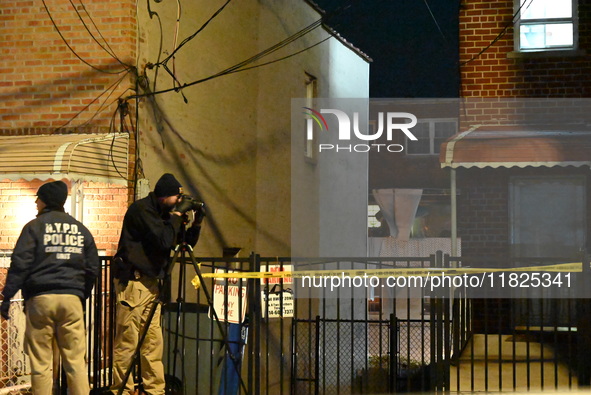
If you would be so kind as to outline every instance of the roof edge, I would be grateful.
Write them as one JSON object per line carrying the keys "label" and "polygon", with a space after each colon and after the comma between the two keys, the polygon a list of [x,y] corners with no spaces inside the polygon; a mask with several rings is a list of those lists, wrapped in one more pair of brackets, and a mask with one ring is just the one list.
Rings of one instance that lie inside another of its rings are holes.
{"label": "roof edge", "polygon": [[311,0],[304,0],[307,4],[321,16],[323,20],[322,22],[322,26],[325,31],[355,53],[364,60],[369,63],[373,62],[373,59],[359,48],[357,47],[347,40],[339,33],[334,29],[328,25],[324,22],[324,18],[327,13],[326,10],[322,9],[318,4]]}

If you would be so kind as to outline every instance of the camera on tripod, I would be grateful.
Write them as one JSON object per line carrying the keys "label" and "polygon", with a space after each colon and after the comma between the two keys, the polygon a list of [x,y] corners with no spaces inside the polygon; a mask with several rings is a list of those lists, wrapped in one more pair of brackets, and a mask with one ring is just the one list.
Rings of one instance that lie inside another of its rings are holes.
{"label": "camera on tripod", "polygon": [[191,204],[190,205],[188,211],[190,210],[197,211],[204,209],[205,206],[203,202],[201,202],[189,195],[183,194],[181,197],[183,202],[186,201]]}
{"label": "camera on tripod", "polygon": [[195,217],[201,217],[205,216],[205,204],[189,195],[182,194],[181,197],[181,201],[176,205],[176,210],[184,214],[189,211],[195,211]]}

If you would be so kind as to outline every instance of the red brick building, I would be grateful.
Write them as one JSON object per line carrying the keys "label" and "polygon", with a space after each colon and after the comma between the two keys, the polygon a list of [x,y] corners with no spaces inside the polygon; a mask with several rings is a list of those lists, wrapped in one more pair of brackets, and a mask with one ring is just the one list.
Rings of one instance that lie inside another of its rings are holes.
{"label": "red brick building", "polygon": [[[3,220],[0,229],[2,236],[0,248],[5,253],[10,251],[25,221],[35,217],[34,195],[38,187],[47,180],[62,179],[79,192],[78,196],[71,196],[78,208],[77,217],[83,219],[97,240],[98,248],[108,255],[114,254],[122,218],[127,206],[127,180],[131,175],[127,167],[128,157],[133,158],[134,126],[127,107],[118,109],[118,99],[134,85],[137,74],[134,67],[137,41],[137,27],[135,17],[135,2],[125,0],[116,4],[103,0],[81,3],[74,7],[71,3],[57,0],[34,1],[26,0],[8,0],[0,3],[0,93],[4,99],[0,112],[0,144],[11,149],[0,150],[0,197]],[[116,135],[121,142],[120,154],[126,156],[113,168],[113,154],[108,142],[100,146],[82,145],[79,141]],[[64,149],[67,156],[71,150],[76,150],[71,158],[77,159],[82,166],[75,167],[63,161],[59,170],[52,166],[64,155]],[[27,147],[7,136],[35,136],[27,140]],[[59,135],[68,135],[75,140],[61,141]],[[67,211],[76,208],[68,203]],[[30,144],[39,146],[31,149]]]}
{"label": "red brick building", "polygon": [[[459,37],[459,64],[461,77],[460,132],[441,147],[440,161],[457,189],[457,237],[461,239],[463,261],[473,266],[515,267],[532,258],[549,263],[580,261],[581,252],[588,250],[591,231],[591,191],[590,187],[591,131],[587,113],[591,99],[591,3],[584,1],[553,2],[558,6],[553,8],[551,3],[508,1],[495,2],[468,0],[461,3]],[[483,306],[479,304],[475,314],[477,331],[512,331],[518,325],[544,325],[550,318],[560,325],[577,325],[571,306],[548,307],[531,300],[529,310],[522,304],[505,300],[494,302],[489,312],[500,311],[499,317],[487,321],[482,314]],[[569,117],[560,114],[566,107]]]}
{"label": "red brick building", "polygon": [[[589,116],[591,100],[591,3],[584,1],[551,2],[463,0],[459,10],[458,72],[461,76],[458,101],[447,99],[422,100],[408,111],[416,115],[420,124],[429,125],[431,136],[427,132],[420,139],[431,142],[419,150],[403,136],[392,142],[405,146],[405,151],[396,155],[374,155],[370,160],[370,188],[416,188],[424,190],[420,205],[447,204],[458,209],[450,225],[452,243],[458,245],[464,264],[486,267],[519,265],[519,258],[562,258],[572,260],[589,247],[591,228],[591,133]],[[457,122],[456,130],[450,134],[449,128],[438,128],[449,124],[454,118]],[[398,102],[389,108],[406,111]]]}
{"label": "red brick building", "polygon": [[591,4],[586,1],[574,1],[573,17],[578,17],[578,36],[574,39],[579,44],[572,48],[519,50],[515,43],[516,22],[523,20],[521,10],[518,14],[513,1],[503,1],[467,0],[462,2],[460,13],[459,56],[461,79],[461,97],[488,97],[492,98],[511,97],[591,97],[591,61],[589,54],[591,43]]}
{"label": "red brick building", "polygon": [[[507,110],[507,103],[516,98],[523,98],[522,105],[529,98],[543,98],[545,104],[564,103],[566,98],[580,98],[579,104],[584,108],[591,93],[591,4],[584,1],[572,1],[571,20],[565,14],[553,19],[552,10],[546,10],[546,18],[533,19],[526,2],[521,9],[513,1],[493,2],[468,0],[463,2],[460,17],[460,53],[461,93],[465,101],[459,131],[463,132],[477,124],[488,125],[491,133],[495,133],[494,125],[533,131],[528,141],[515,139],[505,164],[484,166],[457,165],[458,188],[462,191],[458,204],[458,231],[466,255],[502,256],[509,257],[516,254],[512,232],[510,190],[512,181],[522,177],[563,177],[578,176],[583,179],[587,196],[583,215],[587,220],[582,233],[585,240],[580,249],[587,247],[590,220],[589,183],[589,167],[580,162],[574,163],[570,158],[578,151],[589,152],[589,138],[577,141],[570,147],[568,141],[554,135],[548,138],[547,129],[557,129],[557,125],[543,125],[546,113],[556,112],[555,108],[544,108],[525,117]],[[532,26],[543,26],[547,31],[545,42],[532,49],[523,43],[527,33],[519,33],[519,28],[533,30]],[[551,28],[559,23],[574,25],[572,42],[552,42]],[[583,133],[588,132],[586,115],[583,110],[579,119],[571,119],[567,122],[580,125],[570,129]],[[536,145],[546,138],[561,148],[543,153]],[[492,152],[499,149],[499,143],[490,139],[479,146],[482,151]],[[547,155],[538,158],[536,163],[528,163],[527,154]],[[479,108],[479,103],[487,109]]]}

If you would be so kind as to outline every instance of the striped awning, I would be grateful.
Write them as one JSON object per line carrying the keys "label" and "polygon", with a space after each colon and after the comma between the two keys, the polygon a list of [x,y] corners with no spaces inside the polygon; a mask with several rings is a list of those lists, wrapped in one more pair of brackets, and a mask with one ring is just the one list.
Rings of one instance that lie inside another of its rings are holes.
{"label": "striped awning", "polygon": [[64,179],[103,182],[126,185],[128,162],[128,134],[80,134],[9,136],[0,136],[0,178],[14,180],[20,179],[31,180]]}
{"label": "striped awning", "polygon": [[488,126],[475,128],[452,136],[441,146],[440,157],[441,167],[462,168],[507,167],[524,167],[529,166],[538,167],[573,166],[591,166],[591,131],[583,127],[573,128],[563,128],[559,130],[548,130],[548,128],[527,125],[525,126]]}

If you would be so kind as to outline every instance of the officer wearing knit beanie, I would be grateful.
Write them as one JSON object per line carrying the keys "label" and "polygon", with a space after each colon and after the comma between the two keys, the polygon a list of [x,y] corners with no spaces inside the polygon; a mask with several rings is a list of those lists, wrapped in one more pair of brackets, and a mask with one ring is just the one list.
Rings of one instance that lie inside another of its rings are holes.
{"label": "officer wearing knit beanie", "polygon": [[[190,198],[182,198],[182,185],[171,173],[165,173],[158,180],[152,192],[131,204],[124,217],[118,248],[112,266],[116,298],[116,335],[114,341],[112,366],[113,384],[110,389],[112,393],[134,393],[135,384],[133,379],[129,379],[132,368],[139,367],[141,371],[143,391],[147,394],[162,394],[166,392],[163,360],[163,332],[160,322],[162,302],[167,300],[169,286],[161,286],[170,282],[171,252],[181,242],[191,246],[196,244],[200,231],[200,220],[196,216],[191,226],[187,228],[185,212],[192,209],[194,204]],[[143,332],[146,337],[141,346],[141,358],[135,357],[133,351],[138,348],[137,340]],[[150,329],[144,332],[146,323]],[[148,313],[154,314],[152,319]]]}
{"label": "officer wearing knit beanie", "polygon": [[60,180],[43,184],[37,191],[37,216],[24,226],[12,252],[10,265],[3,290],[3,300],[0,306],[0,316],[10,320],[10,301],[21,289],[25,307],[26,323],[24,339],[24,348],[30,364],[32,392],[36,394],[49,394],[53,385],[53,350],[59,351],[69,394],[90,394],[85,355],[86,345],[84,304],[91,293],[100,270],[100,263],[95,241],[90,231],[80,222],[65,212],[63,207],[68,194],[68,186]]}
{"label": "officer wearing knit beanie", "polygon": [[183,193],[181,184],[173,175],[169,173],[164,173],[161,177],[157,182],[154,191],[155,196],[159,198],[167,197],[171,196],[175,196]]}
{"label": "officer wearing knit beanie", "polygon": [[53,181],[55,182],[50,182],[43,185],[38,189],[37,195],[39,199],[45,203],[46,207],[50,209],[62,209],[66,201],[68,193],[68,188],[66,184],[62,181]]}

